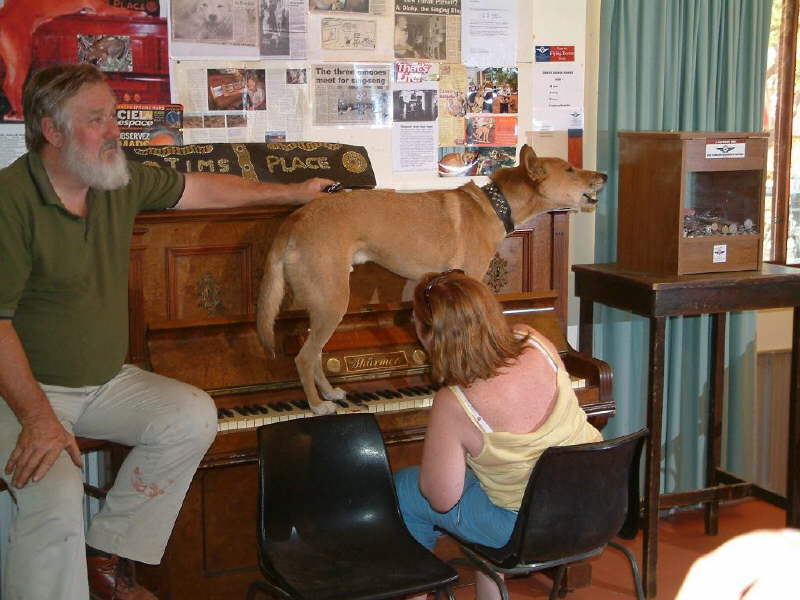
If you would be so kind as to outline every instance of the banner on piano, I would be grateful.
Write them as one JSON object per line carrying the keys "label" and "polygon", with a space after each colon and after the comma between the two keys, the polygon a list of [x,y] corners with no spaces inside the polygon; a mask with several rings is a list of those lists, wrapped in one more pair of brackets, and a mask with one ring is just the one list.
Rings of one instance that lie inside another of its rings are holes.
{"label": "banner on piano", "polygon": [[206,172],[235,174],[254,181],[264,182],[297,183],[312,177],[322,177],[341,182],[343,188],[373,188],[376,184],[375,176],[366,149],[361,146],[321,142],[275,142],[271,143],[214,143],[171,146],[125,147],[124,151],[129,159],[153,166],[169,167],[182,172]]}

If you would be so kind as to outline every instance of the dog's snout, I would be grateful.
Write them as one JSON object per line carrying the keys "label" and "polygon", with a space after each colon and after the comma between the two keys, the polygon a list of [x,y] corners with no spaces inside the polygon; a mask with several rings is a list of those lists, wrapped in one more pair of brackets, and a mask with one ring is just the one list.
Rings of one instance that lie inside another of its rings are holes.
{"label": "dog's snout", "polygon": [[208,17],[209,21],[213,23],[214,22],[217,20],[217,15],[215,14],[209,14]]}

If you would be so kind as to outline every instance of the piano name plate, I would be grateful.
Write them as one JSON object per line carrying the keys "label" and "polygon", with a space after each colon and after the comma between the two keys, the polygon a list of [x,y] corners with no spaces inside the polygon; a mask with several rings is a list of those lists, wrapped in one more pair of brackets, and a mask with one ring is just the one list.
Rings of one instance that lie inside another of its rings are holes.
{"label": "piano name plate", "polygon": [[373,353],[354,356],[344,356],[344,362],[347,371],[353,373],[410,367],[405,351],[399,351],[384,353]]}

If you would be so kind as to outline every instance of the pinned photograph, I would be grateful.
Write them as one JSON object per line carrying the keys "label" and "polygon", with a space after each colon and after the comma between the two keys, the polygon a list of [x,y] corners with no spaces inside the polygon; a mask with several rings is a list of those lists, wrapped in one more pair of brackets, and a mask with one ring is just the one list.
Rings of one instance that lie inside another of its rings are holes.
{"label": "pinned photograph", "polygon": [[244,75],[246,83],[243,93],[243,106],[245,110],[266,110],[265,73],[265,69],[259,69],[255,70],[245,70]]}
{"label": "pinned photograph", "polygon": [[286,69],[286,84],[307,84],[307,76],[306,69]]}
{"label": "pinned photograph", "polygon": [[230,0],[171,0],[171,15],[172,35],[174,40],[217,42],[229,42],[233,40],[233,13]]}
{"label": "pinned photograph", "polygon": [[245,71],[241,69],[207,69],[208,95],[208,110],[242,110],[245,94]]}
{"label": "pinned photograph", "polygon": [[504,67],[500,68],[468,68],[468,91],[467,98],[470,113],[486,113],[501,114],[518,112],[518,69],[514,67]]}
{"label": "pinned photograph", "polygon": [[77,52],[78,62],[92,64],[102,71],[111,72],[129,72],[133,71],[131,44],[130,36],[100,35],[89,35],[77,34],[78,48]]}
{"label": "pinned photograph", "polygon": [[445,60],[446,56],[446,18],[442,16],[395,14],[395,36],[394,43],[395,57],[401,59]]}
{"label": "pinned photograph", "polygon": [[435,121],[438,115],[437,91],[428,89],[420,89],[416,90],[402,90],[393,92],[394,122],[414,121]]}
{"label": "pinned photograph", "polygon": [[289,13],[288,0],[261,0],[261,56],[289,56],[290,50]]}

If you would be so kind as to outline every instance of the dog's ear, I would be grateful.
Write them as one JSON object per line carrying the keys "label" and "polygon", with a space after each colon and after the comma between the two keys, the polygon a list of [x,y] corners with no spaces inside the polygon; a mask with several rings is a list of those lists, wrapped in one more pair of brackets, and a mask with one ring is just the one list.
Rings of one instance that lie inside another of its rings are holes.
{"label": "dog's ear", "polygon": [[520,164],[524,169],[530,179],[534,181],[539,181],[545,177],[545,173],[540,161],[533,149],[529,145],[525,144],[522,148],[520,154]]}

